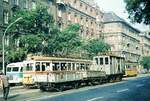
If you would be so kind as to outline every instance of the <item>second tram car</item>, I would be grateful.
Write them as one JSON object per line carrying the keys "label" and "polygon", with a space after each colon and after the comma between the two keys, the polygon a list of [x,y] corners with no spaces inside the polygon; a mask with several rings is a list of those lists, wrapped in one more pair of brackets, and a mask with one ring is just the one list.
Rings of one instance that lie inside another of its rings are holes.
{"label": "second tram car", "polygon": [[99,56],[95,56],[93,59],[94,65],[95,69],[103,71],[106,73],[107,79],[109,81],[121,80],[124,74],[125,69],[125,65],[124,61],[125,61],[124,57],[117,56],[113,55],[103,55]]}

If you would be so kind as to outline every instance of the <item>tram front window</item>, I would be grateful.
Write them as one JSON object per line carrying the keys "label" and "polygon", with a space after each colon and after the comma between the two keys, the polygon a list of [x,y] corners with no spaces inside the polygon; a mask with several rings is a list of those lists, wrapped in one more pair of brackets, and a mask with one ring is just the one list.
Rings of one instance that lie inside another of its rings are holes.
{"label": "tram front window", "polygon": [[14,72],[18,72],[19,71],[19,67],[13,67],[12,70]]}
{"label": "tram front window", "polygon": [[7,67],[7,72],[11,72],[12,67],[11,69],[11,67]]}

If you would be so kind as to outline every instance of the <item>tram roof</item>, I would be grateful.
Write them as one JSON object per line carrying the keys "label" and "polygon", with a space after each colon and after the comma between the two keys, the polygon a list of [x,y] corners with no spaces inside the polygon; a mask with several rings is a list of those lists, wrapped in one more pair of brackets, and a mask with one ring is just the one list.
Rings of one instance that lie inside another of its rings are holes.
{"label": "tram roof", "polygon": [[78,62],[93,62],[90,60],[80,59],[66,58],[52,57],[38,56],[30,56],[32,57],[28,57],[27,60],[27,61],[31,61],[29,60],[34,61],[68,61],[75,62],[73,61]]}
{"label": "tram roof", "polygon": [[94,57],[103,57],[107,56],[119,58],[124,58],[124,57],[111,54],[108,54],[104,55],[99,55]]}

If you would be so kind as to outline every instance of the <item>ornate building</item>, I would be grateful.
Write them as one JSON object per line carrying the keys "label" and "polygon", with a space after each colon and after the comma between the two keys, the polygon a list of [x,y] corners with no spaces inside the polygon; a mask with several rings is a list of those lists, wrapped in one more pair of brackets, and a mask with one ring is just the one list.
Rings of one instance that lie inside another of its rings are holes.
{"label": "ornate building", "polygon": [[101,34],[103,27],[102,18],[103,20],[103,12],[100,11],[98,6],[94,3],[94,1],[89,2],[86,0],[57,0],[58,7],[57,16],[58,27],[61,29],[65,27],[69,24],[74,23],[79,23],[81,26],[80,34],[82,37],[83,38],[87,38],[87,39],[91,38],[95,38],[101,36]]}
{"label": "ornate building", "polygon": [[116,15],[115,13],[111,12],[109,13],[105,13],[104,16],[104,35],[105,41],[111,45],[111,51],[116,54],[119,55],[124,56],[126,60],[126,67],[128,68],[137,67],[139,66],[139,62],[141,54],[140,35],[139,37],[140,31],[134,28],[130,25],[124,20]]}

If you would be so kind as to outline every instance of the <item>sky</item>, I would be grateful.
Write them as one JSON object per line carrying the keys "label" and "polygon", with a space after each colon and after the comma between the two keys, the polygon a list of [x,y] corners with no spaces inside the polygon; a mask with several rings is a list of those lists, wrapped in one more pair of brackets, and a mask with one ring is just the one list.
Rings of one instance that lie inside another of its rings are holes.
{"label": "sky", "polygon": [[[125,4],[123,0],[95,0],[99,6],[100,6],[101,10],[108,12],[113,11],[114,12],[120,17],[124,19],[128,22],[130,23],[130,19],[128,19],[128,14],[126,10],[125,9]],[[149,29],[146,25],[140,24],[131,24],[132,26],[140,30],[141,31],[147,31]]]}

